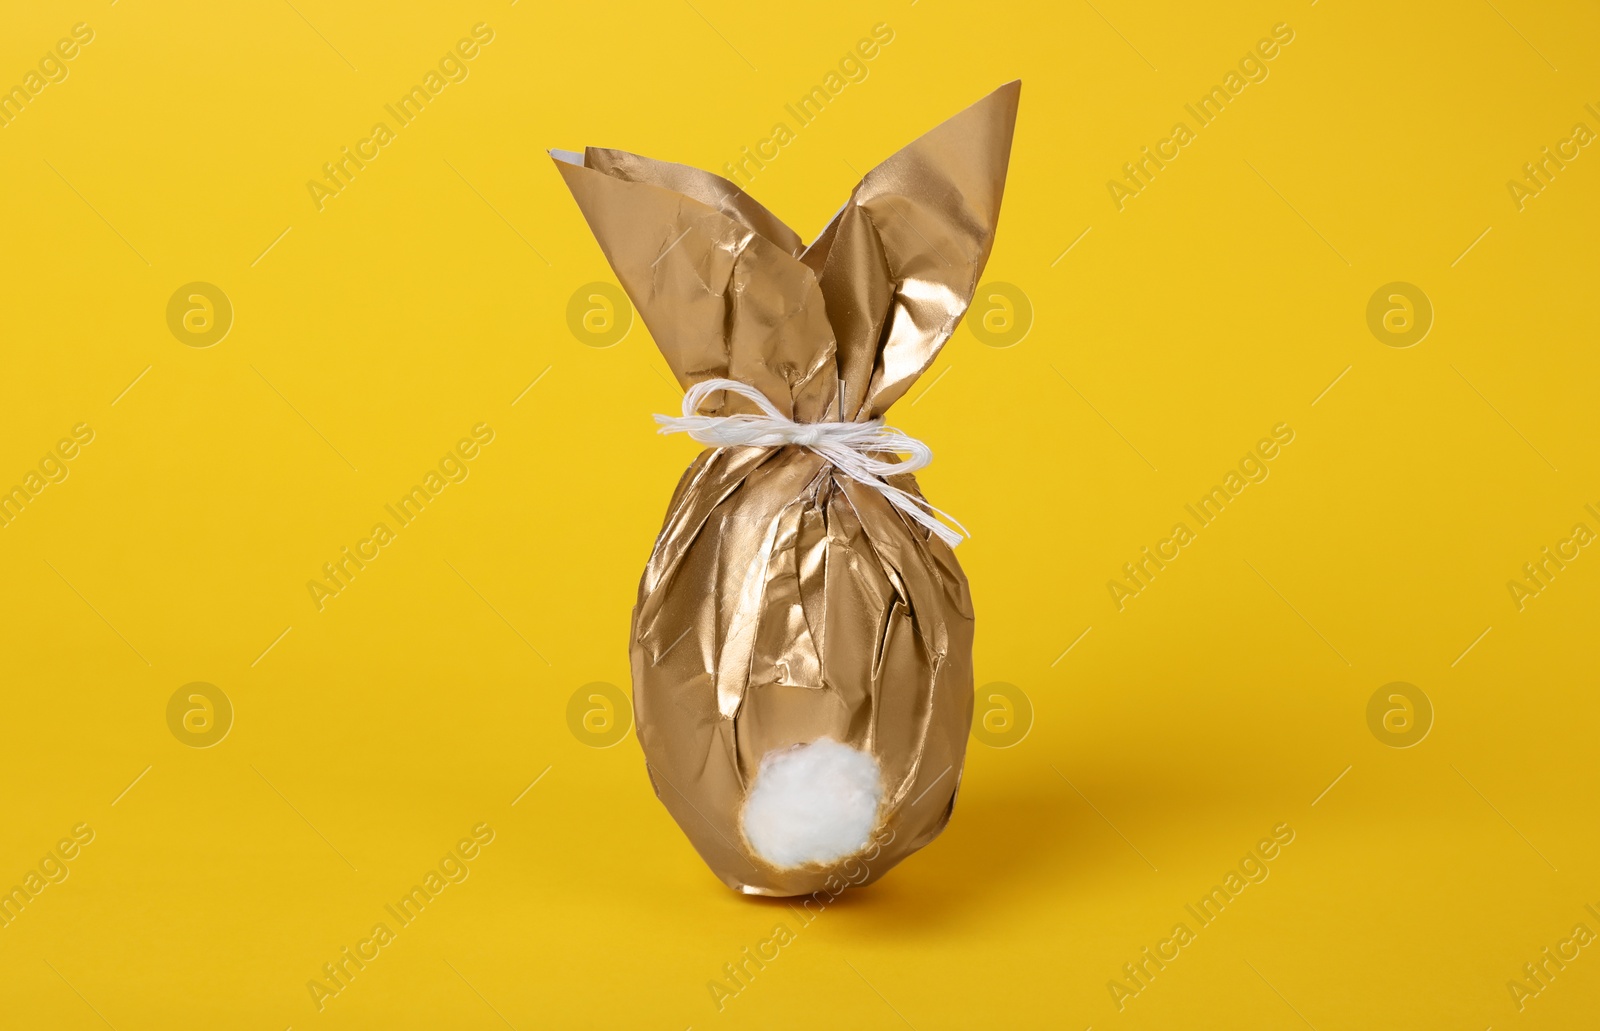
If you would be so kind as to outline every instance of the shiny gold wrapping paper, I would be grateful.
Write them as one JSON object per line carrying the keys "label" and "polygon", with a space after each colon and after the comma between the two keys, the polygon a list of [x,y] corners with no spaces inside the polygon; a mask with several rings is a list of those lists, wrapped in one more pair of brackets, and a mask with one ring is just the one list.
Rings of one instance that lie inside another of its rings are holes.
{"label": "shiny gold wrapping paper", "polygon": [[[637,729],[655,791],[715,874],[742,892],[790,897],[849,882],[872,881],[941,832],[954,806],[973,709],[973,614],[968,583],[950,548],[894,509],[877,490],[841,475],[809,449],[723,447],[702,452],[679,483],[643,577],[633,618],[631,657]],[[1021,85],[1012,81],[874,167],[811,246],[737,186],[709,173],[613,150],[588,148],[580,164],[558,158],[558,166],[603,250],[682,386],[721,376],[749,383],[797,422],[879,418],[927,370],[967,309],[993,243]],[[756,855],[741,835],[740,807],[765,754],[826,736],[873,754],[884,776],[874,855],[821,866],[776,869]],[[722,391],[699,414],[752,414],[750,401]],[[908,473],[895,484],[916,493]]]}

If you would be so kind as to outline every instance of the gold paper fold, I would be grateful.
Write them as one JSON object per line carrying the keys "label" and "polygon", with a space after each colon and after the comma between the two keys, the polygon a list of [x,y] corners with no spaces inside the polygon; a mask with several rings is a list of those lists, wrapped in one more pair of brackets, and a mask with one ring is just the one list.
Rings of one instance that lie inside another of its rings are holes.
{"label": "gold paper fold", "polygon": [[[791,447],[720,447],[700,454],[673,495],[639,589],[630,647],[637,729],[655,791],[708,865],[728,885],[742,892],[789,897],[874,880],[943,830],[955,802],[973,710],[973,615],[968,584],[950,548],[892,507],[877,490],[838,474],[814,452]],[[811,246],[735,185],[710,173],[613,150],[587,149],[582,163],[556,162],[595,236],[681,385],[721,376],[751,384],[795,421],[866,420],[881,416],[927,370],[964,315],[993,245],[1021,84],[1013,81],[930,131],[871,170]],[[740,812],[763,755],[828,736],[874,755],[881,767],[884,790],[872,858],[780,869],[763,861],[742,838]],[[750,401],[720,391],[699,414],[751,414]],[[912,475],[894,476],[895,485],[917,493]]]}

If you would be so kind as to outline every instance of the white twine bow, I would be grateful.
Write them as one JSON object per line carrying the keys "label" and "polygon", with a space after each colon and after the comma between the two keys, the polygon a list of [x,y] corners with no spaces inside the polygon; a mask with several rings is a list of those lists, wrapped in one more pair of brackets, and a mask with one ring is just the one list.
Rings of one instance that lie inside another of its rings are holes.
{"label": "white twine bow", "polygon": [[[757,389],[737,381],[719,378],[697,382],[685,393],[681,417],[654,414],[660,434],[686,433],[695,441],[711,446],[802,447],[811,450],[847,476],[880,492],[891,505],[928,529],[952,548],[971,535],[952,517],[922,499],[887,482],[886,476],[917,471],[930,463],[934,455],[928,446],[882,421],[799,423],[787,418]],[[765,415],[700,416],[695,413],[710,394],[719,390],[731,391],[753,402]],[[909,456],[903,461],[888,461],[871,456],[886,453]],[[954,524],[954,529],[936,516]]]}

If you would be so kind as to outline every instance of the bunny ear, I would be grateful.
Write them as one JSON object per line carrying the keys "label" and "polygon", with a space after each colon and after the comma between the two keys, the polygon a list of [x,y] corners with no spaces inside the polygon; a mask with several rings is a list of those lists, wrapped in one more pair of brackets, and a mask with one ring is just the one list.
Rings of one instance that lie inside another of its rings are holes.
{"label": "bunny ear", "polygon": [[651,184],[675,191],[715,209],[751,229],[792,256],[797,256],[805,249],[801,238],[770,211],[728,179],[690,166],[657,160],[619,150],[586,147],[583,164],[615,178]]}
{"label": "bunny ear", "polygon": [[[814,273],[793,256],[799,242],[783,224],[728,183],[718,187],[715,176],[615,152],[591,150],[582,158],[566,151],[551,154],[612,267],[683,388],[705,379],[727,377],[759,388],[786,416],[802,421],[818,421],[838,392],[834,340]],[[747,399],[718,392],[702,410],[708,415],[753,414],[759,410]]]}
{"label": "bunny ear", "polygon": [[817,272],[837,341],[839,371],[844,383],[845,419],[881,416],[930,365],[965,313],[991,249],[1005,182],[1021,83],[1014,80],[941,124],[883,162],[864,177],[845,206],[800,260]]}

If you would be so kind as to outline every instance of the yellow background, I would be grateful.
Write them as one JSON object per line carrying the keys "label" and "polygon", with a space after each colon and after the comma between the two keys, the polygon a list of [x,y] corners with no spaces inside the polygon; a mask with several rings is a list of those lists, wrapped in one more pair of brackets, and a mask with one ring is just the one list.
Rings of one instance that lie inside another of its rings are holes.
{"label": "yellow background", "polygon": [[[1587,948],[1519,1013],[1506,984],[1600,908],[1595,648],[1600,556],[1588,548],[1519,612],[1505,584],[1600,505],[1595,414],[1600,148],[1588,147],[1520,212],[1505,183],[1600,107],[1600,18],[1583,3],[1235,3],[1224,14],[1185,4],[726,3],[600,4],[60,3],[12,4],[0,49],[0,86],[18,82],[78,21],[96,36],[0,135],[4,371],[0,386],[0,486],[20,481],[77,422],[96,438],[0,535],[4,731],[0,887],[17,882],[77,823],[96,838],[0,935],[2,1023],[25,1028],[698,1028],[1580,1028],[1600,1008],[1600,950]],[[974,532],[959,552],[976,594],[978,680],[1020,687],[1035,722],[1013,748],[973,745],[953,823],[933,846],[802,928],[785,904],[735,897],[712,878],[651,793],[636,741],[595,749],[568,727],[568,699],[591,681],[627,686],[626,636],[637,578],[692,443],[654,437],[649,417],[680,400],[642,325],[613,348],[587,347],[566,324],[573,291],[612,276],[543,148],[609,145],[717,170],[754,144],[879,21],[895,39],[757,178],[752,192],[810,238],[876,161],[1007,79],[1025,80],[1005,206],[987,280],[1016,284],[1035,308],[1022,343],[993,349],[963,328],[892,419],[938,452],[923,488]],[[320,612],[305,587],[478,422],[496,437],[429,509]],[[496,34],[455,83],[320,212],[305,187],[479,21]],[[1122,612],[1105,586],[1280,421],[1295,441]],[[1254,884],[1119,1013],[1107,986],[1278,823],[1296,837]],[[1120,212],[1106,187],[1279,22],[1296,33],[1269,69]],[[494,843],[320,1013],[306,987],[480,821]],[[236,309],[229,335],[211,348],[187,347],[166,325],[167,299],[194,280],[220,286]],[[194,680],[216,684],[236,708],[228,737],[196,750],[167,727],[167,699]],[[1395,280],[1431,297],[1436,321],[1420,345],[1392,348],[1367,327],[1367,299]],[[1420,745],[1396,750],[1368,728],[1368,698],[1395,680],[1426,693],[1437,720]],[[706,984],[782,921],[797,938],[719,1013]]]}

